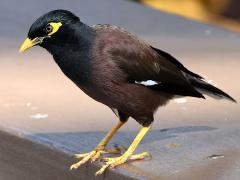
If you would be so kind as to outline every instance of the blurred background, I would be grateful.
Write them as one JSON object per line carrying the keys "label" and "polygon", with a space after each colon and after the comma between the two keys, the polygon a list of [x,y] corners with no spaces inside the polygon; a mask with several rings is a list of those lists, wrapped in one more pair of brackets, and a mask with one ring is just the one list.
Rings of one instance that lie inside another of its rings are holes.
{"label": "blurred background", "polygon": [[[191,70],[205,77],[207,81],[217,86],[232,96],[239,102],[240,98],[239,76],[240,56],[239,46],[240,40],[240,10],[239,1],[235,0],[137,0],[133,1],[121,0],[70,0],[66,1],[52,0],[33,1],[29,0],[9,0],[0,2],[0,88],[0,127],[5,130],[25,134],[32,139],[52,145],[60,149],[70,152],[85,152],[93,149],[101,138],[118,120],[109,108],[91,99],[65,77],[52,58],[45,50],[39,47],[35,47],[23,54],[18,53],[19,46],[27,36],[28,31],[31,25],[38,17],[47,12],[56,9],[67,9],[79,16],[81,20],[89,25],[106,23],[120,26],[137,35],[150,44],[170,53]],[[225,170],[211,169],[211,172],[218,172],[230,174],[234,177],[239,177],[240,162],[238,153],[231,153],[239,151],[240,105],[223,100],[219,101],[209,97],[205,100],[186,97],[173,100],[166,106],[159,109],[156,114],[153,130],[139,148],[142,151],[148,150],[154,155],[154,159],[146,164],[133,163],[139,168],[149,172],[168,175],[184,171],[183,167],[192,169],[194,162],[200,162],[209,155],[226,152],[226,156],[233,158],[221,161]],[[123,133],[118,136],[113,142],[127,146],[141,126],[131,119],[122,129]],[[234,161],[239,166],[224,166]],[[196,168],[204,171],[198,174],[200,178],[205,173],[204,169]],[[174,147],[179,147],[176,151]],[[154,171],[157,166],[158,170]]]}
{"label": "blurred background", "polygon": [[196,20],[207,23],[216,25],[221,26],[228,29],[239,32],[240,30],[240,10],[239,12],[240,2],[237,0],[179,0],[132,0],[143,4],[166,12],[173,13],[179,15]]}

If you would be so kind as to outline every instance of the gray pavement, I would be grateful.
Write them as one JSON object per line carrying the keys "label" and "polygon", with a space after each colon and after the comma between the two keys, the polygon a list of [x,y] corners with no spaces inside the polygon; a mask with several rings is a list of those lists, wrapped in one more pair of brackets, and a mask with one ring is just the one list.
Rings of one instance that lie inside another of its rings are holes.
{"label": "gray pavement", "polygon": [[[240,146],[239,142],[240,132],[240,128],[217,128],[206,126],[187,126],[175,128],[152,130],[150,134],[146,136],[137,150],[136,153],[140,153],[146,151],[151,152],[152,158],[141,161],[132,162],[123,166],[115,171],[127,176],[131,175],[139,179],[194,179],[198,180],[207,179],[239,179],[240,171]],[[99,142],[106,132],[83,132],[81,133],[49,133],[30,135],[29,138],[54,146],[70,154],[87,152],[93,149],[95,145]],[[112,147],[122,145],[128,147],[137,132],[131,132],[122,132],[116,135],[108,146]]]}

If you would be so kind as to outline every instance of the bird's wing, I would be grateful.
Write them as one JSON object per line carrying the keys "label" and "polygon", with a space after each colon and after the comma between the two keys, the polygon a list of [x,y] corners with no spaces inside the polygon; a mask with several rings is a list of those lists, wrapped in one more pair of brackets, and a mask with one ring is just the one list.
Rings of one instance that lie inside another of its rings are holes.
{"label": "bird's wing", "polygon": [[188,74],[189,75],[198,79],[204,79],[203,77],[195,73],[194,73],[186,68],[186,67],[175,58],[171,55],[166,52],[163,51],[152,46],[150,47],[160,55],[158,56],[162,56],[160,57],[164,58],[174,64],[183,72]]}
{"label": "bird's wing", "polygon": [[171,61],[168,56],[161,55],[154,49],[146,43],[138,38],[134,35],[124,30],[124,29],[109,25],[98,25],[94,27],[98,33],[101,37],[101,43],[102,48],[110,54],[110,60],[116,64],[125,74],[129,82],[143,85],[153,89],[163,90],[174,94],[195,96],[198,97],[202,97],[202,95],[195,90],[188,81],[182,72],[181,68],[184,67],[181,63],[176,64]]}

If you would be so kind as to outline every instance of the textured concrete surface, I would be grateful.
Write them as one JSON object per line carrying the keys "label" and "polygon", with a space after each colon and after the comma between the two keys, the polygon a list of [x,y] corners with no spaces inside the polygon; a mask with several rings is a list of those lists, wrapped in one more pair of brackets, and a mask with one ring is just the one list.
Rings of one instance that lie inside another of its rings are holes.
{"label": "textured concrete surface", "polygon": [[125,176],[121,174],[113,172],[109,172],[100,177],[95,177],[94,173],[100,167],[90,163],[85,164],[82,168],[77,171],[69,171],[68,169],[70,164],[74,162],[70,155],[62,152],[49,146],[45,146],[41,144],[28,140],[18,135],[1,131],[0,132],[1,141],[0,146],[0,179],[7,180],[62,180],[97,179],[117,179],[115,180],[133,179],[128,176]]}
{"label": "textured concrete surface", "polygon": [[[147,159],[143,161],[132,162],[122,166],[115,171],[122,174],[129,175],[129,172],[139,179],[194,179],[221,179],[239,179],[240,173],[240,145],[239,141],[240,133],[240,128],[217,128],[206,126],[187,126],[175,128],[152,130],[144,139],[136,152],[137,153],[147,151],[152,153],[152,159]],[[95,145],[101,140],[105,133],[93,132],[85,132],[80,133],[54,133],[29,135],[30,138],[56,147],[68,153],[87,152],[93,149]],[[115,137],[109,145],[111,148],[115,145],[121,145],[128,147],[137,132],[121,132]]]}
{"label": "textured concrete surface", "polygon": [[[76,171],[68,171],[69,165],[75,161],[70,155],[75,152],[83,152],[90,151],[101,138],[105,134],[100,132],[84,133],[57,133],[28,135],[27,137],[30,141],[23,137],[27,134],[21,134],[11,131],[5,129],[5,132],[0,131],[1,142],[0,147],[0,177],[4,179],[11,180],[22,179],[26,180],[35,179],[59,179],[135,179],[194,179],[199,180],[204,179],[208,180],[217,179],[239,179],[240,167],[240,146],[239,144],[240,130],[236,128],[219,129],[206,126],[198,126],[186,127],[188,126],[169,129],[153,130],[144,140],[136,152],[149,151],[152,155],[152,159],[147,159],[143,161],[132,162],[124,165],[115,170],[108,171],[103,176],[95,177],[94,173],[100,167],[101,163],[97,162],[93,164],[88,163]],[[127,146],[131,141],[136,132],[120,132],[113,140],[114,143],[110,143],[110,147],[119,144]]]}
{"label": "textured concrete surface", "polygon": [[[46,177],[61,177],[56,172],[62,172],[62,179],[86,177],[86,172],[90,179],[100,164],[88,165],[69,174],[68,168],[74,160],[68,156],[78,152],[84,152],[92,150],[104,135],[116,122],[116,118],[110,109],[94,101],[81,92],[78,88],[65,77],[53,61],[51,56],[41,48],[34,48],[26,53],[19,55],[17,51],[20,44],[26,36],[30,24],[40,15],[52,9],[62,8],[71,10],[80,16],[83,21],[89,24],[102,23],[109,23],[125,27],[150,43],[171,53],[190,69],[204,76],[210,81],[231,95],[239,101],[240,93],[239,79],[240,55],[239,48],[240,36],[234,33],[186,20],[182,18],[162,13],[130,2],[117,0],[104,0],[74,1],[60,2],[56,0],[51,1],[9,0],[0,3],[0,21],[5,25],[0,27],[0,52],[1,56],[0,67],[0,123],[1,129],[44,144],[64,152],[53,151],[37,145],[21,139],[11,138],[6,134],[0,133],[0,178],[11,179],[22,177],[31,179],[30,174],[52,174]],[[240,140],[240,105],[224,101],[219,101],[209,98],[202,100],[191,98],[185,98],[172,101],[165,107],[158,109],[152,131],[146,136],[136,152],[149,151],[152,155],[152,159],[129,163],[107,173],[106,176],[116,173],[139,179],[207,179],[234,180],[240,178]],[[140,127],[134,120],[130,119],[108,146],[112,147],[116,144],[128,147]],[[44,156],[37,157],[41,152]],[[34,169],[37,163],[38,170]],[[52,159],[50,163],[47,159]]]}

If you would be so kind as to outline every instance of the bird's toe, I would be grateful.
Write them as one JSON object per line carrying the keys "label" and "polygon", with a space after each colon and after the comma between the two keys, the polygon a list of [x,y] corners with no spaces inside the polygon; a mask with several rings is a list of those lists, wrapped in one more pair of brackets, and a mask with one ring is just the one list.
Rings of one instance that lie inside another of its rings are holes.
{"label": "bird's toe", "polygon": [[105,161],[105,163],[101,168],[100,170],[95,173],[96,176],[102,174],[108,167],[115,168],[117,166],[125,163],[129,160],[140,160],[145,158],[146,157],[151,157],[150,153],[146,152],[144,152],[139,154],[133,155],[131,153],[127,153],[127,152],[125,153],[119,157],[110,157],[102,158],[101,160]]}
{"label": "bird's toe", "polygon": [[[74,164],[70,166],[70,170],[76,169],[80,167],[80,166],[84,164],[88,161],[94,157],[96,158],[94,159],[95,161],[100,155],[99,153],[99,156],[98,155],[98,151],[94,150],[88,153],[80,154],[77,154],[73,155],[77,158],[82,158],[81,160]],[[97,155],[98,157],[95,157]]]}
{"label": "bird's toe", "polygon": [[123,155],[119,157],[109,158],[105,158],[103,159],[107,162],[101,167],[101,169],[95,173],[95,175],[99,175],[103,173],[108,167],[114,168],[119,165],[122,164],[123,164],[127,161],[128,157],[129,156],[127,156],[123,154]]}
{"label": "bird's toe", "polygon": [[133,155],[128,159],[131,160],[139,160],[143,159],[147,157],[151,158],[152,157],[150,153],[148,152],[144,152],[142,153]]}
{"label": "bird's toe", "polygon": [[80,166],[84,164],[88,161],[91,160],[91,162],[93,162],[99,159],[101,155],[101,154],[108,153],[112,153],[117,154],[121,153],[121,151],[123,147],[116,147],[118,148],[108,149],[96,149],[90,152],[82,154],[75,154],[74,157],[78,159],[83,158],[80,161],[70,166],[70,170],[76,169],[80,167]]}

